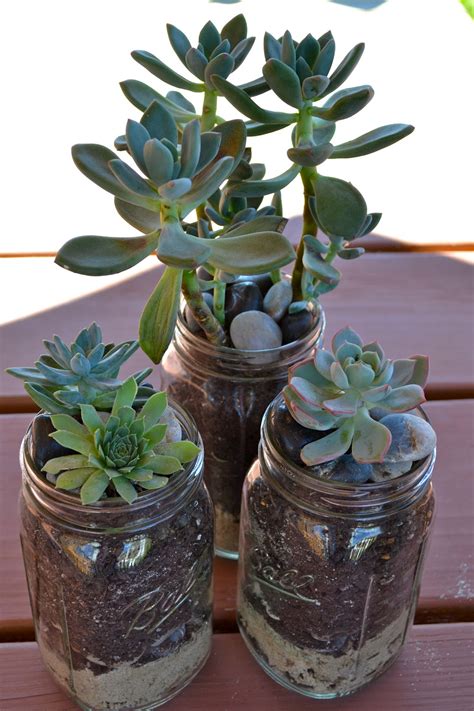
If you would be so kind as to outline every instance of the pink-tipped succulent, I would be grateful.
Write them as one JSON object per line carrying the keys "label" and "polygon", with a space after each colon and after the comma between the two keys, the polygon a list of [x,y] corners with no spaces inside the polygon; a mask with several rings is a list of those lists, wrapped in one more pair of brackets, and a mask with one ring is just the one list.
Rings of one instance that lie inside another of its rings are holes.
{"label": "pink-tipped succulent", "polygon": [[328,350],[317,348],[313,359],[302,362],[291,369],[289,375],[289,383],[284,390],[285,401],[292,416],[302,426],[319,431],[332,430],[329,434],[306,445],[301,451],[301,458],[304,463],[311,466],[338,458],[350,450],[354,459],[360,463],[382,462],[390,446],[392,437],[389,429],[371,416],[371,410],[382,408],[387,414],[405,412],[418,406],[425,401],[423,387],[428,375],[428,358],[424,356],[413,356],[408,359],[392,360],[386,358],[380,345],[375,342],[364,344],[356,332],[347,327],[337,332],[332,341],[332,353]]}

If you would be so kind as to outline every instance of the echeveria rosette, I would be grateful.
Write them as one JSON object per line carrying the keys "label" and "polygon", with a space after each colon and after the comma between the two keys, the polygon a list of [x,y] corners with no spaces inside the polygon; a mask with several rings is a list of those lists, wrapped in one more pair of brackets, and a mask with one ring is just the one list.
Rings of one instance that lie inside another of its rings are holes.
{"label": "echeveria rosette", "polygon": [[[84,328],[69,346],[58,336],[54,335],[52,341],[47,340],[43,341],[48,353],[40,356],[33,367],[9,368],[8,373],[23,380],[26,392],[37,405],[48,413],[67,413],[72,415],[80,413],[80,404],[91,404],[100,410],[110,410],[116,393],[124,381],[118,378],[120,368],[138,348],[138,341],[130,341],[117,344],[103,344],[101,328],[93,322],[88,328]],[[140,386],[137,392],[135,406],[144,402],[154,392],[150,387]],[[132,375],[138,385],[152,372],[148,368]]]}
{"label": "echeveria rosette", "polygon": [[271,229],[259,230],[257,240],[250,224],[244,234],[234,235],[232,239],[218,239],[219,235],[208,233],[202,236],[187,228],[183,220],[189,212],[206,203],[238,166],[244,155],[246,136],[245,124],[239,120],[224,122],[209,132],[201,133],[198,121],[194,120],[187,124],[180,135],[174,118],[168,110],[155,101],[147,109],[139,122],[129,120],[125,136],[126,146],[140,173],[107,148],[93,144],[80,145],[73,147],[73,157],[77,166],[88,178],[115,196],[117,210],[125,220],[146,234],[141,236],[126,238],[98,236],[83,236],[72,239],[59,250],[56,261],[60,266],[75,272],[94,276],[117,273],[132,267],[154,252],[166,266],[165,272],[148,301],[141,318],[139,333],[141,347],[155,364],[160,361],[170,342],[175,328],[181,289],[194,311],[202,315],[207,338],[219,345],[225,337],[223,330],[196,290],[193,272],[199,265],[206,263],[212,268],[233,273],[260,273],[286,265],[294,258],[294,250],[286,237]]}
{"label": "echeveria rosette", "polygon": [[321,348],[316,349],[314,358],[297,365],[290,370],[288,386],[284,390],[285,401],[292,416],[301,426],[330,433],[305,446],[301,451],[301,460],[311,467],[340,457],[351,449],[352,456],[359,463],[382,462],[391,444],[391,434],[388,428],[371,417],[371,409],[381,408],[387,413],[399,413],[411,410],[425,401],[423,389],[428,373],[428,358],[424,356],[413,356],[407,359],[391,360],[386,358],[380,345],[376,342],[365,344],[356,332],[348,327],[337,332],[332,341],[332,352]]}
{"label": "echeveria rosette", "polygon": [[[192,75],[191,80],[168,66],[152,53],[142,50],[132,51],[132,57],[153,75],[175,88],[204,94],[204,98],[201,121],[208,129],[215,120],[216,104],[219,91],[213,79],[216,75],[222,78],[227,78],[241,66],[252,48],[255,38],[247,36],[247,24],[244,16],[239,14],[226,23],[220,31],[210,20],[200,29],[197,46],[193,47],[187,36],[178,28],[171,24],[167,25],[168,38],[175,53],[188,72]],[[177,91],[169,92],[165,98],[146,84],[129,79],[121,84],[124,93],[133,104],[142,110],[147,108],[152,98],[162,102],[174,115],[177,121],[185,123],[189,118],[197,115],[194,106]],[[269,89],[264,79],[260,78],[240,85],[241,90],[253,95],[259,94]]]}
{"label": "echeveria rosette", "polygon": [[117,391],[111,413],[101,417],[91,404],[80,405],[81,421],[64,414],[53,415],[51,419],[56,430],[50,436],[60,444],[77,453],[51,459],[45,465],[42,470],[51,475],[57,475],[56,488],[67,490],[79,489],[82,504],[94,504],[110,489],[131,504],[137,498],[139,490],[153,490],[167,485],[169,476],[181,470],[184,464],[193,461],[200,451],[199,447],[190,441],[164,442],[167,425],[159,422],[167,407],[167,395],[163,392],[155,393],[148,399],[139,413],[132,408],[137,392],[137,384],[131,377]]}

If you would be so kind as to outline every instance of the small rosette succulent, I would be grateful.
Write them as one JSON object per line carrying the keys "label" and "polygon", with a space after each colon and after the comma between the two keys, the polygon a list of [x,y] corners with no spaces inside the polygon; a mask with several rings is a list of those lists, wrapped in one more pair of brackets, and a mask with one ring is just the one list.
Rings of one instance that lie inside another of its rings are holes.
{"label": "small rosette succulent", "polygon": [[101,416],[91,404],[80,405],[81,422],[67,414],[53,415],[51,419],[56,430],[50,435],[57,443],[77,453],[50,459],[43,468],[43,472],[56,477],[55,488],[67,490],[79,490],[82,504],[93,504],[106,495],[117,495],[132,504],[140,490],[154,490],[167,485],[169,476],[183,469],[182,465],[195,459],[201,449],[193,443],[185,440],[174,442],[166,441],[167,424],[160,421],[167,407],[167,395],[163,392],[156,393],[149,398],[139,413],[132,408],[137,392],[137,384],[131,377],[117,391],[110,415]]}
{"label": "small rosette succulent", "polygon": [[428,374],[428,358],[424,356],[413,356],[409,359],[391,360],[386,358],[380,345],[376,342],[364,344],[356,332],[347,327],[337,332],[332,341],[332,352],[321,348],[316,349],[314,359],[302,362],[291,369],[289,375],[289,383],[284,390],[284,398],[291,415],[302,426],[319,431],[331,431],[326,435],[303,447],[300,457],[305,464],[312,466],[338,458],[350,450],[354,459],[360,463],[382,462],[393,440],[389,429],[370,415],[375,408],[383,410],[385,414],[406,412],[418,406],[425,401],[423,388]]}
{"label": "small rosette succulent", "polygon": [[[53,336],[53,341],[43,340],[48,353],[40,356],[34,367],[8,368],[7,373],[23,380],[26,392],[37,405],[49,413],[59,413],[78,414],[82,403],[94,405],[98,410],[110,410],[116,393],[124,381],[118,378],[119,369],[138,348],[138,341],[130,341],[117,344],[103,344],[101,328],[94,322],[89,327],[83,329],[69,347],[58,335]],[[151,387],[142,386],[138,388],[135,405],[142,403],[154,392]],[[134,374],[133,377],[138,385],[150,374],[152,369],[148,368]]]}

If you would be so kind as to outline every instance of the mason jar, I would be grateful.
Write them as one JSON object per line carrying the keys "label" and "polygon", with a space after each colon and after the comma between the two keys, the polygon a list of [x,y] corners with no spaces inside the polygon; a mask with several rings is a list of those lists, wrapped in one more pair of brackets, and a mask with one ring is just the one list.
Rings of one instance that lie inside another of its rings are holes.
{"label": "mason jar", "polygon": [[374,679],[390,666],[400,652],[413,619],[419,593],[420,579],[433,517],[434,500],[431,482],[435,452],[410,472],[398,478],[375,483],[346,484],[312,476],[308,469],[288,461],[283,453],[275,424],[284,399],[280,396],[269,406],[262,423],[262,438],[258,458],[245,480],[242,502],[238,602],[238,622],[241,633],[253,656],[273,679],[289,689],[314,698],[332,698],[350,694]]}
{"label": "mason jar", "polygon": [[[33,458],[34,448],[30,429],[23,440],[20,456],[23,478],[20,500],[22,549],[38,645],[44,662],[58,684],[85,710],[150,711],[179,693],[201,669],[208,657],[211,646],[213,528],[212,505],[203,480],[203,453],[182,471],[173,475],[165,488],[140,494],[135,503],[129,504],[117,497],[84,507],[77,496],[54,488],[41,474]],[[200,445],[199,434],[190,417],[174,403],[172,407],[188,440]]]}
{"label": "mason jar", "polygon": [[216,347],[204,338],[191,333],[180,314],[173,342],[163,361],[163,387],[177,400],[183,402],[195,420],[204,442],[206,482],[214,505],[215,521],[215,548],[218,555],[234,559],[238,557],[240,505],[243,481],[250,465],[257,456],[261,419],[267,407],[287,381],[289,366],[310,356],[315,346],[321,343],[325,326],[324,312],[319,306],[315,312],[314,325],[307,335],[298,340],[274,349],[248,351],[227,347]]}

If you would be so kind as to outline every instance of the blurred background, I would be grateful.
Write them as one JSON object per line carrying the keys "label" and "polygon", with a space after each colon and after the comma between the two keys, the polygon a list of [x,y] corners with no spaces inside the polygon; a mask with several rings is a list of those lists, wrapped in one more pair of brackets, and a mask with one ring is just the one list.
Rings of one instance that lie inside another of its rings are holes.
{"label": "blurred background", "polygon": [[[236,2],[124,0],[83,0],[79,3],[31,0],[1,4],[3,35],[0,51],[3,70],[2,148],[3,152],[1,253],[52,253],[71,237],[81,234],[130,235],[134,232],[114,211],[113,198],[86,179],[75,167],[69,154],[72,143],[93,142],[113,147],[114,137],[123,132],[127,118],[139,118],[139,112],[124,98],[118,83],[127,78],[140,79],[162,91],[166,87],[129,57],[132,49],[146,49],[180,71],[187,73],[169,46],[165,26],[168,21],[180,27],[195,44],[200,27],[210,18],[219,27],[240,11],[246,15],[250,33],[258,39],[242,68],[231,77],[242,82],[259,76],[263,61],[263,34],[266,29],[278,37],[287,27],[298,41],[310,31],[317,36],[331,29],[336,39],[336,65],[353,45],[364,40],[367,49],[346,86],[369,83],[375,88],[375,98],[359,115],[338,124],[337,142],[343,142],[383,124],[401,122],[414,124],[417,130],[402,142],[379,153],[347,161],[328,161],[323,171],[352,181],[366,197],[369,211],[383,211],[378,233],[406,242],[446,242],[470,239],[473,191],[472,166],[474,23],[459,0],[293,0],[287,3],[247,0]],[[278,174],[288,166],[289,133],[285,131],[253,139],[253,160],[267,162],[267,176]],[[301,213],[300,183],[296,180],[285,193],[284,208],[287,217]],[[256,98],[266,108],[284,108],[270,93]],[[221,105],[220,114],[229,119],[236,115],[232,107]],[[68,281],[68,289],[81,288],[80,279]]]}

